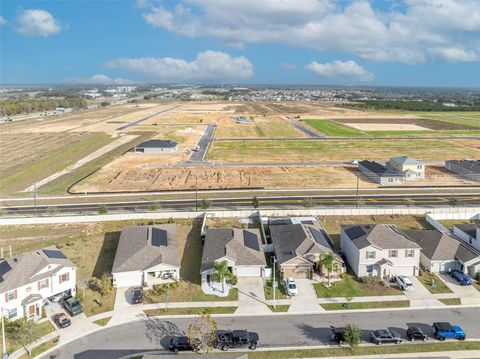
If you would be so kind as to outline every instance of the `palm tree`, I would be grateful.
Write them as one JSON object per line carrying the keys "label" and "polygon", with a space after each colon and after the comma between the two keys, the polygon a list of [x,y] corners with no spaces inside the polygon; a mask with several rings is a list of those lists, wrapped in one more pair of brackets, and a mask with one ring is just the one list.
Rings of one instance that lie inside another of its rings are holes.
{"label": "palm tree", "polygon": [[230,272],[228,266],[228,262],[225,260],[221,262],[214,262],[214,268],[215,272],[213,273],[213,277],[215,281],[218,281],[222,283],[222,292],[224,292],[224,287],[225,279],[230,276]]}
{"label": "palm tree", "polygon": [[320,265],[326,268],[327,272],[328,280],[328,286],[330,286],[330,275],[334,268],[334,262],[335,258],[333,254],[331,253],[329,253],[325,255],[320,259],[319,264]]}

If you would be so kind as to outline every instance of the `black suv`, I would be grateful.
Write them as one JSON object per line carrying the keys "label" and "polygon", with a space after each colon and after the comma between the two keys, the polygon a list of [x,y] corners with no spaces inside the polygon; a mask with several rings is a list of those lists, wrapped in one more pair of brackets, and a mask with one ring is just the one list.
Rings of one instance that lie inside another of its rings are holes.
{"label": "black suv", "polygon": [[169,348],[169,350],[174,352],[185,351],[191,351],[193,350],[187,337],[185,336],[178,336],[170,339]]}
{"label": "black suv", "polygon": [[410,326],[407,330],[407,337],[408,337],[410,341],[420,340],[422,341],[426,341],[428,337],[423,332],[420,328],[414,326]]}
{"label": "black suv", "polygon": [[243,348],[247,347],[251,350],[255,350],[258,345],[259,338],[258,334],[254,332],[250,332],[246,330],[218,330],[216,334],[216,347],[222,350],[222,351],[226,351],[231,348]]}
{"label": "black suv", "polygon": [[141,287],[137,287],[132,290],[132,296],[131,303],[134,304],[141,304],[143,301],[143,288]]}
{"label": "black suv", "polygon": [[344,332],[345,334],[345,328],[342,327],[340,328],[332,326],[330,327],[332,332],[330,339],[331,341],[335,341],[338,344],[342,345],[345,341]]}

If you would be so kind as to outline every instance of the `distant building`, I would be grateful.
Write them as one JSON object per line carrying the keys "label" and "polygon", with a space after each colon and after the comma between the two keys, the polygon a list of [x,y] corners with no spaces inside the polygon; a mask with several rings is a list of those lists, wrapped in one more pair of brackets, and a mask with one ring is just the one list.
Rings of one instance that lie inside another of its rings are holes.
{"label": "distant building", "polygon": [[134,148],[134,152],[147,153],[145,154],[165,153],[169,153],[178,151],[178,146],[176,142],[168,140],[149,140],[138,145]]}
{"label": "distant building", "polygon": [[396,157],[391,158],[387,165],[389,167],[399,172],[404,174],[406,181],[415,180],[420,180],[425,178],[425,166],[423,162],[419,161],[407,156],[402,156]]}
{"label": "distant building", "polygon": [[359,162],[358,167],[360,172],[361,172],[368,178],[372,181],[378,183],[382,185],[391,184],[398,184],[402,183],[404,179],[404,175],[396,170],[386,166],[374,161],[363,160]]}
{"label": "distant building", "polygon": [[445,162],[445,166],[447,170],[451,171],[469,180],[476,181],[480,181],[480,160],[450,160]]}

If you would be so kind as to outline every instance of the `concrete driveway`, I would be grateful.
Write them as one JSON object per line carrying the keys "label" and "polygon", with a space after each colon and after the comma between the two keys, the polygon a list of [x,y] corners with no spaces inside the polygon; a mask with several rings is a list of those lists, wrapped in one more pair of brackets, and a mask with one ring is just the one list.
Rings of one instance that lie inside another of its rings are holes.
{"label": "concrete driveway", "polygon": [[446,284],[460,299],[462,304],[480,304],[480,292],[471,285],[469,286],[462,286],[455,280],[447,274],[441,274],[439,276]]}
{"label": "concrete driveway", "polygon": [[298,295],[291,297],[290,304],[289,313],[297,313],[317,311],[323,311],[324,309],[319,305],[315,290],[314,290],[311,279],[294,279],[297,285],[298,291]]}
{"label": "concrete driveway", "polygon": [[433,294],[429,292],[421,282],[417,278],[413,276],[409,276],[409,277],[413,284],[415,290],[409,291],[404,291],[405,296],[410,300],[411,307],[421,307],[436,306],[440,306],[443,304],[435,298]]}
{"label": "concrete driveway", "polygon": [[259,277],[238,277],[238,281],[237,285],[238,291],[238,296],[239,306],[235,313],[238,314],[252,314],[271,313],[270,309],[267,306],[265,299],[264,290],[263,279]]}
{"label": "concrete driveway", "polygon": [[142,305],[138,304],[131,304],[131,301],[133,293],[133,287],[118,287],[116,291],[115,303],[112,318],[109,323],[110,324],[129,321],[130,320],[135,320],[145,316],[142,309]]}

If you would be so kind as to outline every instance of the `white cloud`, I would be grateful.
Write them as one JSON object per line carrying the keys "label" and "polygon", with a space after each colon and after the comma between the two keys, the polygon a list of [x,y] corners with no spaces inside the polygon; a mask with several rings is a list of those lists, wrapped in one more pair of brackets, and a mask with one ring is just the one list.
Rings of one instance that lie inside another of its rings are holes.
{"label": "white cloud", "polygon": [[0,16],[0,26],[6,24],[7,22],[7,20],[2,16]]}
{"label": "white cloud", "polygon": [[466,50],[459,48],[432,48],[428,50],[431,54],[433,54],[437,57],[442,59],[447,62],[461,62],[478,61],[480,58],[479,53],[473,50]]}
{"label": "white cloud", "polygon": [[[446,60],[441,53],[428,51],[429,48],[456,48],[467,53],[477,49],[475,43],[480,36],[480,0],[403,0],[403,6],[393,7],[389,10],[381,11],[372,7],[371,2],[364,0],[339,1],[329,0],[181,0],[174,8],[167,8],[161,5],[151,5],[143,14],[145,21],[153,27],[162,28],[180,35],[190,37],[208,36],[218,38],[226,44],[234,44],[238,47],[245,43],[279,43],[310,48],[324,52],[330,51],[354,54],[373,61],[393,61],[412,64],[425,62],[434,59]],[[456,61],[463,61],[471,57],[458,56]]]}
{"label": "white cloud", "polygon": [[322,64],[314,61],[305,66],[305,68],[311,71],[321,78],[329,79],[352,82],[368,82],[374,80],[375,76],[359,65],[355,61],[349,60],[351,61],[335,61],[328,63]]}
{"label": "white cloud", "polygon": [[110,61],[105,64],[107,68],[118,68],[126,70],[134,74],[140,75],[144,78],[146,82],[203,82],[201,81],[209,82],[214,81],[223,82],[243,80],[253,76],[253,66],[249,60],[243,56],[239,57],[233,57],[226,53],[208,50],[208,51],[198,53],[196,59],[189,62],[185,60],[167,57],[163,58],[153,58],[149,57],[141,58],[121,58]]}
{"label": "white cloud", "polygon": [[59,33],[62,29],[60,22],[56,19],[47,11],[39,9],[28,9],[21,12],[17,18],[18,25],[16,31],[20,34],[28,36],[35,36],[48,37],[55,34]]}
{"label": "white cloud", "polygon": [[72,77],[74,78],[68,78],[63,81],[64,83],[79,84],[103,85],[115,85],[128,84],[133,83],[132,81],[120,78],[113,79],[103,74],[97,74],[90,77],[78,78]]}
{"label": "white cloud", "polygon": [[287,62],[281,62],[281,64],[280,64],[282,68],[288,70],[292,70],[296,69],[297,66],[295,64]]}

